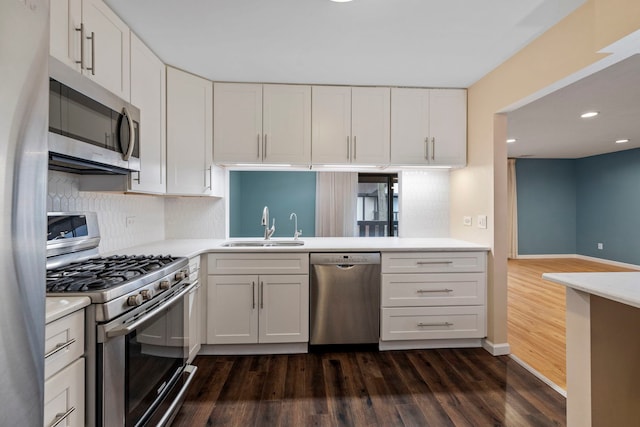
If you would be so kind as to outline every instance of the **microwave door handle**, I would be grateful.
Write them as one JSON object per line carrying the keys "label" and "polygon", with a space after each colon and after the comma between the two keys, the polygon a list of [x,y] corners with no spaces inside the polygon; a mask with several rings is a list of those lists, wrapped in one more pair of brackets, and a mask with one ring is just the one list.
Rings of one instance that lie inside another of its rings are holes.
{"label": "microwave door handle", "polygon": [[106,335],[108,338],[112,338],[120,336],[127,335],[132,332],[140,326],[153,318],[165,309],[179,301],[197,285],[196,283],[191,283],[174,296],[173,296],[168,300],[160,304],[150,312],[129,324],[124,324],[116,328],[106,331]]}
{"label": "microwave door handle", "polygon": [[136,143],[134,123],[126,107],[123,107],[123,114],[126,118],[128,123],[129,129],[129,142],[127,151],[124,155],[123,160],[128,161],[132,154]]}

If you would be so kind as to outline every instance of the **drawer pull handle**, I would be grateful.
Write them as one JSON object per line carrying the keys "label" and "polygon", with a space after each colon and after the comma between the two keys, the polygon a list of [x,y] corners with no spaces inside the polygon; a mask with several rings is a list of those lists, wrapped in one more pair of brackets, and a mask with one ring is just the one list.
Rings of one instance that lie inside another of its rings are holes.
{"label": "drawer pull handle", "polygon": [[63,350],[67,348],[76,342],[76,338],[72,338],[72,339],[62,344],[57,344],[55,348],[47,353],[45,355],[45,359],[46,359]]}
{"label": "drawer pull handle", "polygon": [[417,264],[419,265],[423,265],[442,264],[453,264],[453,261],[449,260],[439,260],[437,261],[418,261]]}
{"label": "drawer pull handle", "polygon": [[421,322],[416,325],[419,327],[438,327],[442,326],[446,327],[453,326],[454,324],[449,322],[433,323],[421,323]]}
{"label": "drawer pull handle", "polygon": [[418,288],[417,293],[443,293],[441,292],[449,293],[454,291],[451,289],[432,289],[434,290],[426,289],[419,289]]}
{"label": "drawer pull handle", "polygon": [[54,421],[50,426],[51,427],[55,427],[59,425],[75,411],[75,407],[72,407],[64,413],[58,413]]}

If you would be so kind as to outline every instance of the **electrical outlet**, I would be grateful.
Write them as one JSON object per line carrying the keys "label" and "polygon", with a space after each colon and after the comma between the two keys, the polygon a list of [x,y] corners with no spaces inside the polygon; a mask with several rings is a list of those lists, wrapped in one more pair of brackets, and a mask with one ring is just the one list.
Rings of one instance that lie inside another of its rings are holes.
{"label": "electrical outlet", "polygon": [[464,216],[463,219],[463,225],[466,226],[472,226],[472,217],[470,216]]}
{"label": "electrical outlet", "polygon": [[599,250],[603,250],[603,243],[597,243],[597,249]]}
{"label": "electrical outlet", "polygon": [[136,217],[134,216],[127,216],[126,219],[126,227],[130,227],[134,225]]}
{"label": "electrical outlet", "polygon": [[487,216],[485,215],[478,215],[477,218],[477,227],[482,229],[486,229],[487,227]]}

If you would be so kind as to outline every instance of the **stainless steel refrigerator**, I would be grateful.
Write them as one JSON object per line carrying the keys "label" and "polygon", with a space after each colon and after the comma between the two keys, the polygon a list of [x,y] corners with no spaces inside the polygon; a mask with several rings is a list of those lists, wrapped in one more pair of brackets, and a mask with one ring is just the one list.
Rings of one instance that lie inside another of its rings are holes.
{"label": "stainless steel refrigerator", "polygon": [[45,289],[45,273],[47,168],[49,15],[49,0],[1,0],[0,5],[0,247],[0,404],[0,426],[43,426]]}

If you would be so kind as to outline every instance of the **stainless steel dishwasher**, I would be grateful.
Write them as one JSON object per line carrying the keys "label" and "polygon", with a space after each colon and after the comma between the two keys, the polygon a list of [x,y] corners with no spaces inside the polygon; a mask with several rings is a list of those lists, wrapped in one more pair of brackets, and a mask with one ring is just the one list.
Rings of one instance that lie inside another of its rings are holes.
{"label": "stainless steel dishwasher", "polygon": [[370,344],[379,342],[380,292],[381,284],[380,253],[310,253],[311,277],[310,308],[310,345],[347,344]]}

